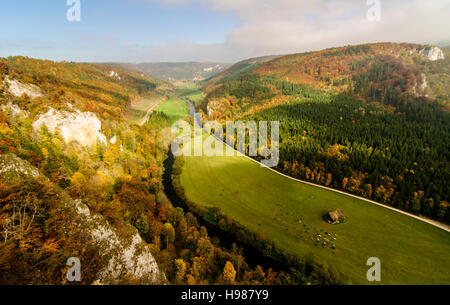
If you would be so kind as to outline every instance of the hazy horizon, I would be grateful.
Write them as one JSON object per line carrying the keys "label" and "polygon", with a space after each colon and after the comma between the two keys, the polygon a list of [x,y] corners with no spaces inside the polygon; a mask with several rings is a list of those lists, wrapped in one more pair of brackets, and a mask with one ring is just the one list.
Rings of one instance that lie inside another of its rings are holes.
{"label": "hazy horizon", "polygon": [[450,7],[450,2],[445,0],[427,1],[380,1],[377,7],[377,1],[353,0],[338,1],[332,0],[306,1],[278,0],[160,0],[92,1],[80,0],[79,21],[67,19],[68,11],[74,7],[77,1],[55,0],[40,1],[23,0],[3,3],[3,8],[0,12],[0,31],[2,38],[0,45],[0,56],[5,57],[18,55],[58,61],[143,63],[156,62],[210,62],[231,63],[254,57],[298,53],[348,45],[379,42],[404,42],[437,45],[450,41],[447,31],[450,22],[446,15]]}

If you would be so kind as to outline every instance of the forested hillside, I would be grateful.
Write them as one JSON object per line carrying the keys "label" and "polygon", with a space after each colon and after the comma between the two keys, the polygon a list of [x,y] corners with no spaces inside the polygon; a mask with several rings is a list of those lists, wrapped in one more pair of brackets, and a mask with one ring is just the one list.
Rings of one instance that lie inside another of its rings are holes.
{"label": "forested hillside", "polygon": [[[131,207],[120,196],[121,189],[113,187],[119,184],[146,185],[146,189],[132,191],[138,196],[147,196],[150,205],[158,191],[157,170],[162,162],[164,146],[154,139],[157,135],[148,127],[127,126],[122,119],[132,99],[157,87],[160,82],[149,78],[99,65],[51,62],[21,57],[0,59],[0,107],[0,155],[2,166],[0,177],[0,218],[2,242],[0,246],[0,282],[12,284],[66,284],[66,260],[70,257],[79,257],[83,267],[82,283],[87,284],[97,281],[104,283],[122,283],[126,282],[153,283],[164,281],[151,255],[132,227],[133,223],[126,214]],[[136,266],[130,259],[141,259],[148,266]],[[119,264],[116,269],[107,269],[110,263]],[[139,254],[134,251],[143,246]],[[86,215],[83,207],[89,207]],[[103,239],[104,234],[109,235],[107,240]]]}
{"label": "forested hillside", "polygon": [[239,62],[233,65],[224,71],[218,74],[211,77],[205,81],[207,87],[209,85],[219,84],[225,81],[235,80],[239,78],[239,76],[244,75],[245,73],[254,69],[263,63],[267,62],[281,56],[267,56],[263,57],[254,58],[250,59]]}
{"label": "forested hillside", "polygon": [[113,66],[130,69],[142,72],[153,77],[163,80],[172,82],[179,81],[201,81],[211,77],[223,71],[231,65],[227,63],[197,62],[174,62],[172,63],[169,62],[165,63],[139,63],[135,64],[129,63],[116,64],[118,63],[108,64]]}
{"label": "forested hillside", "polygon": [[448,148],[450,132],[449,126],[450,114],[439,110],[439,105],[418,101],[398,108],[395,112],[366,104],[343,95],[339,95],[320,102],[299,102],[292,105],[283,105],[272,108],[244,119],[271,121],[281,120],[280,149],[281,162],[278,166],[280,170],[294,177],[343,190],[416,213],[431,217],[450,223],[449,194],[448,179],[450,172]]}
{"label": "forested hillside", "polygon": [[22,57],[0,58],[0,284],[70,284],[66,277],[68,257],[80,258],[82,269],[82,281],[74,284],[218,284],[267,284],[322,283],[331,281],[318,271],[319,266],[311,265],[308,272],[303,269],[280,273],[271,269],[265,270],[259,266],[250,267],[242,250],[237,245],[227,250],[201,226],[194,215],[172,205],[165,195],[162,184],[163,165],[172,136],[170,132],[171,120],[167,115],[157,112],[150,114],[147,123],[142,126],[131,124],[125,118],[132,100],[143,98],[163,83],[141,74],[100,65],[45,61]]}
{"label": "forested hillside", "polygon": [[66,103],[70,103],[84,111],[91,111],[104,118],[110,118],[119,119],[126,111],[130,101],[142,94],[155,88],[163,82],[138,73],[122,71],[105,66],[92,64],[80,64],[66,62],[60,63],[42,60],[36,60],[24,57],[12,57],[4,59],[0,57],[0,77],[2,81],[6,74],[11,79],[15,79],[24,83],[36,85],[41,89],[44,97],[40,97],[33,103],[19,98],[15,101],[26,110],[38,111],[48,105],[58,108],[64,108]]}
{"label": "forested hillside", "polygon": [[220,83],[206,85],[208,95],[201,106],[211,119],[225,120],[232,119],[280,121],[280,162],[278,169],[295,177],[340,189],[446,222],[450,222],[449,194],[448,181],[450,176],[449,149],[450,122],[448,97],[450,92],[449,71],[449,54],[437,60],[429,56],[430,47],[410,44],[396,44],[384,43],[331,49],[315,52],[284,56],[259,65],[235,78],[224,77]]}
{"label": "forested hillside", "polygon": [[425,96],[436,99],[448,108],[448,94],[450,90],[448,80],[449,56],[442,60],[432,61],[426,57],[426,51],[430,47],[408,44],[379,43],[366,45],[329,49],[323,51],[289,55],[276,58],[265,63],[251,66],[243,73],[231,78],[227,77],[227,72],[217,75],[218,83],[207,82],[205,90],[209,93],[209,100],[228,96],[237,97],[245,103],[254,104],[271,104],[284,102],[283,98],[289,91],[298,90],[303,85],[311,89],[318,89],[333,93],[338,92],[356,96],[367,101],[379,102],[392,106],[403,104],[412,96]]}

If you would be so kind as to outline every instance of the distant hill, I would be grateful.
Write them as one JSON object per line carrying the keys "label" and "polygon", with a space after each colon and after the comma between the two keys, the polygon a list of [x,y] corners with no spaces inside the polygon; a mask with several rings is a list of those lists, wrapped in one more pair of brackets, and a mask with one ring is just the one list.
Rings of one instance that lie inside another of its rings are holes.
{"label": "distant hill", "polygon": [[[343,93],[356,96],[364,100],[375,101],[394,106],[404,103],[409,96],[421,96],[439,100],[446,105],[450,96],[450,57],[447,51],[422,45],[402,43],[377,43],[363,45],[334,48],[316,52],[311,52],[268,58],[244,61],[235,65],[209,80],[205,86],[205,91],[208,95],[207,100],[216,100],[221,97],[233,96],[239,99],[244,97],[251,100],[244,103],[247,109],[254,103],[263,104],[276,104],[283,103],[288,95],[288,88],[303,86],[313,89],[328,92]],[[433,56],[440,58],[445,55],[445,59],[437,60]]]}
{"label": "distant hill", "polygon": [[232,64],[224,63],[215,63],[207,62],[203,63],[197,62],[185,62],[173,63],[168,62],[164,63],[140,63],[136,64],[128,63],[109,63],[109,65],[143,72],[150,76],[163,80],[172,82],[175,81],[201,81],[207,79],[228,68]]}
{"label": "distant hill", "polygon": [[362,45],[333,48],[315,52],[288,55],[249,65],[237,65],[206,83],[206,96],[199,105],[209,119],[221,122],[232,121],[279,122],[279,159],[277,170],[292,177],[335,188],[442,221],[450,223],[448,176],[450,169],[449,157],[450,115],[450,51],[431,46],[403,43],[376,43]]}
{"label": "distant hill", "polygon": [[101,117],[120,118],[127,110],[131,101],[140,95],[155,89],[165,83],[156,79],[135,71],[122,69],[104,65],[66,62],[55,62],[47,60],[41,60],[18,56],[19,57],[0,58],[0,83],[6,74],[15,85],[11,88],[17,88],[29,86],[33,86],[40,89],[42,96],[39,103],[30,103],[25,99],[17,98],[15,102],[33,112],[49,106],[57,108],[67,108],[67,104],[72,104],[84,111],[92,111]]}
{"label": "distant hill", "polygon": [[260,65],[274,59],[275,59],[281,56],[265,56],[261,57],[253,58],[241,61],[233,65],[227,69],[213,76],[206,80],[206,86],[220,83],[226,81],[234,80],[238,78],[247,72],[251,71]]}

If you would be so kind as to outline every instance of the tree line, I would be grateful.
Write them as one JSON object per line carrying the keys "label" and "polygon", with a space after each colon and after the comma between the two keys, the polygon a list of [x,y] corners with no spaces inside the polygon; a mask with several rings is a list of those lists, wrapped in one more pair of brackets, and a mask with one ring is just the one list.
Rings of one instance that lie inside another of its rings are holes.
{"label": "tree line", "polygon": [[245,118],[255,120],[277,120],[281,121],[280,134],[280,154],[281,162],[278,169],[295,177],[340,189],[416,213],[425,215],[449,223],[450,219],[448,178],[450,173],[449,156],[449,113],[441,111],[439,105],[418,99],[391,111],[379,105],[363,103],[345,95],[338,95],[322,102],[303,102],[275,107]]}

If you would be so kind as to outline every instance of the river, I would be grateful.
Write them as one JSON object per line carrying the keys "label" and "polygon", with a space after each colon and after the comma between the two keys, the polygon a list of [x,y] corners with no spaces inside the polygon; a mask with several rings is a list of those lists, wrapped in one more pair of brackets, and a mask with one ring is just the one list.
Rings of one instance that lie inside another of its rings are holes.
{"label": "river", "polygon": [[[243,249],[243,255],[247,263],[251,268],[255,268],[258,264],[266,270],[271,267],[274,271],[285,271],[289,270],[291,266],[288,264],[270,257],[264,256],[261,251],[250,245],[238,242],[235,235],[226,231],[222,230],[217,226],[206,221],[200,216],[196,215],[197,218],[200,225],[206,227],[209,235],[211,238],[216,237],[220,240],[220,246],[230,250],[234,242],[239,247]],[[170,149],[169,148],[168,156],[164,163],[163,183],[165,192],[168,198],[175,207],[181,207],[185,212],[189,211],[189,208],[184,201],[180,199],[176,193],[172,183],[172,176],[173,166],[175,159]],[[195,112],[195,108],[193,103],[184,97],[182,98],[189,104],[191,118]],[[195,122],[199,125],[199,120]]]}

